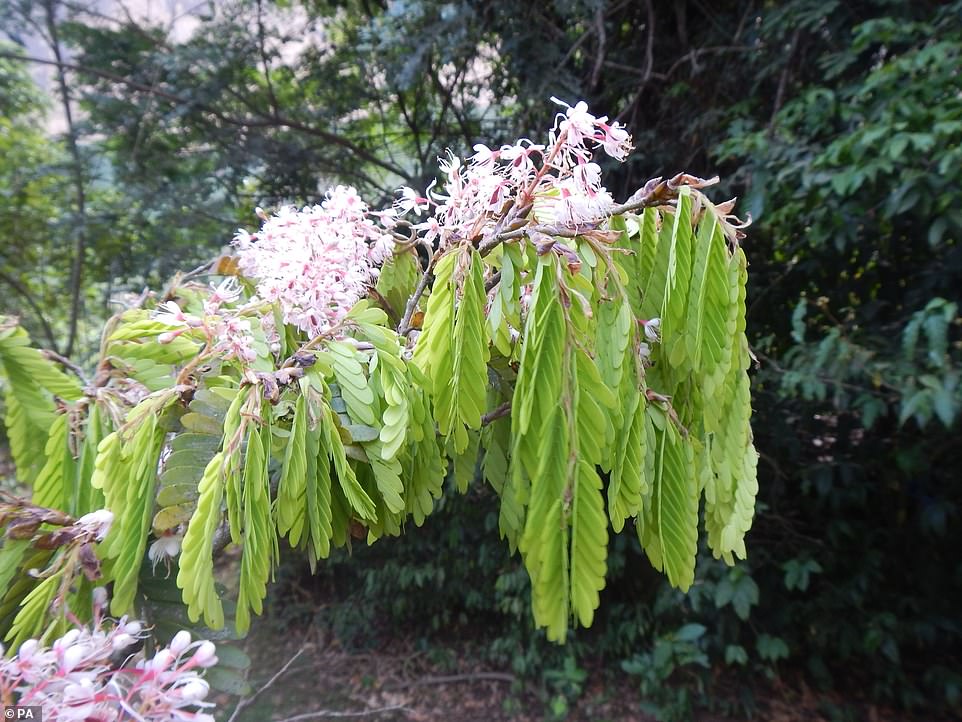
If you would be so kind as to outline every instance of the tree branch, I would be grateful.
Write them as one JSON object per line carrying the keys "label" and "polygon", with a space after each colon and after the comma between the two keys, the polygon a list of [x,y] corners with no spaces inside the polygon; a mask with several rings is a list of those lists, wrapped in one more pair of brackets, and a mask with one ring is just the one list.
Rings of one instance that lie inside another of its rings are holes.
{"label": "tree branch", "polygon": [[81,381],[84,386],[88,386],[90,382],[81,367],[69,359],[52,350],[45,349],[41,349],[41,354],[47,358],[58,363],[73,372]]}
{"label": "tree branch", "polygon": [[304,648],[302,646],[273,676],[252,695],[239,701],[227,722],[234,722],[241,711],[253,703],[254,700],[277,681],[304,652]]}
{"label": "tree branch", "polygon": [[57,78],[61,100],[67,127],[67,146],[73,161],[72,175],[75,192],[76,212],[74,254],[70,277],[70,309],[67,340],[64,355],[68,356],[72,353],[76,339],[81,303],[81,291],[86,243],[86,202],[82,162],[78,147],[76,130],[73,119],[69,93],[56,24],[55,0],[44,0],[44,6],[47,30],[51,49],[54,55],[57,69]]}
{"label": "tree branch", "polygon": [[481,422],[482,427],[489,425],[494,421],[511,413],[511,401],[506,401],[494,409],[483,416]]}
{"label": "tree branch", "polygon": [[0,51],[0,58],[6,58],[45,65],[49,65],[89,75],[120,84],[141,92],[148,93],[172,103],[195,108],[229,125],[248,128],[283,127],[320,138],[329,143],[348,150],[359,158],[375,165],[406,180],[410,180],[410,175],[402,168],[380,158],[341,135],[310,126],[298,121],[279,114],[255,110],[253,118],[245,118],[228,115],[207,104],[197,102],[159,88],[150,86],[108,71],[68,62],[41,58],[4,51]]}
{"label": "tree branch", "polygon": [[328,710],[324,710],[296,715],[278,720],[275,722],[300,722],[304,720],[310,720],[324,718],[343,718],[360,717],[407,709],[404,705],[394,705],[386,707],[376,708],[368,710],[351,711],[345,712]]}
{"label": "tree branch", "polygon": [[384,689],[390,691],[428,685],[478,681],[494,681],[512,684],[518,680],[515,676],[507,673],[487,672],[428,677],[410,682],[384,686]]}
{"label": "tree branch", "polygon": [[14,277],[1,270],[0,271],[0,280],[8,285],[16,291],[23,299],[37,317],[43,329],[44,333],[51,348],[56,352],[58,347],[54,333],[41,308],[37,301],[34,299],[30,290]]}
{"label": "tree branch", "polygon": [[404,336],[411,331],[411,321],[415,312],[417,305],[427,286],[433,270],[438,254],[434,253],[429,261],[414,292],[406,305],[404,315],[398,327],[398,334]]}

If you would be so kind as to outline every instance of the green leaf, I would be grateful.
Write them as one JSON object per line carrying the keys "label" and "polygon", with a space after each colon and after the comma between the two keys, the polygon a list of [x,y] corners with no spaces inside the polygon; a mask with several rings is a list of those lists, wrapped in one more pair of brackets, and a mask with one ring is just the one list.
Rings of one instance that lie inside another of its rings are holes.
{"label": "green leaf", "polygon": [[267,584],[277,556],[277,542],[274,526],[270,519],[271,506],[268,485],[269,481],[267,471],[270,431],[269,426],[265,423],[261,428],[252,428],[248,436],[246,457],[244,463],[243,504],[243,548],[235,626],[239,634],[244,634],[250,627],[250,611],[261,615],[267,591]]}
{"label": "green leaf", "polygon": [[695,557],[697,549],[698,492],[692,466],[692,450],[690,444],[681,438],[673,425],[669,424],[663,431],[656,434],[656,468],[652,497],[652,501],[664,568],[670,583],[686,592],[694,580]]}
{"label": "green leaf", "polygon": [[621,531],[627,518],[637,516],[641,508],[643,494],[647,495],[650,488],[650,481],[646,475],[645,459],[648,453],[647,417],[645,400],[641,392],[633,386],[623,399],[626,422],[615,445],[614,460],[610,476],[608,490],[608,513],[615,533]]}
{"label": "green leaf", "polygon": [[347,407],[347,411],[354,423],[372,427],[378,422],[375,404],[375,397],[361,363],[358,359],[359,353],[346,343],[331,341],[327,346],[333,366],[334,374]]}
{"label": "green leaf", "polygon": [[483,278],[483,262],[476,250],[470,248],[462,286],[462,295],[457,307],[451,339],[434,338],[439,346],[438,359],[433,367],[435,412],[441,434],[452,440],[456,454],[463,454],[469,443],[467,429],[480,430],[485,403],[488,379],[486,366],[488,358],[487,336],[484,331],[484,307],[486,300]]}
{"label": "green leaf", "polygon": [[601,480],[593,466],[582,459],[578,464],[572,511],[571,548],[571,562],[570,567],[572,607],[579,622],[585,627],[591,626],[594,611],[600,604],[599,593],[605,583],[607,547],[608,539],[607,526],[601,489]]}
{"label": "green leaf", "polygon": [[537,626],[546,628],[548,639],[562,643],[566,639],[571,584],[569,577],[569,526],[564,511],[563,491],[570,476],[570,443],[567,424],[561,411],[556,407],[540,426],[539,462],[536,472],[532,474],[531,499],[519,545],[532,583],[532,611]]}
{"label": "green leaf", "polygon": [[325,403],[319,411],[321,423],[326,431],[326,439],[322,438],[322,442],[326,441],[326,451],[334,465],[340,488],[348,504],[360,518],[371,521],[376,521],[377,517],[374,502],[359,483],[354,470],[347,461],[344,446],[338,433],[334,419],[334,413]]}
{"label": "green leaf", "polygon": [[297,546],[301,538],[306,514],[307,474],[307,457],[306,442],[308,422],[307,415],[307,401],[305,395],[300,394],[295,404],[295,414],[293,419],[289,437],[285,446],[285,454],[281,474],[278,485],[277,498],[274,510],[278,531],[282,535],[288,535],[291,546]]}

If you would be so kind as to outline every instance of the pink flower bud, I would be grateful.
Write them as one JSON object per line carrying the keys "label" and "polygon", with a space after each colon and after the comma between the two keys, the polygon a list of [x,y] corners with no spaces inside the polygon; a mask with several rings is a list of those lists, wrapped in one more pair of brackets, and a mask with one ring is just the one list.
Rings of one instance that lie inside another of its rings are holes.
{"label": "pink flower bud", "polygon": [[149,669],[153,671],[163,671],[169,668],[175,660],[175,656],[170,650],[165,648],[158,651],[148,665]]}
{"label": "pink flower bud", "polygon": [[211,641],[204,641],[197,649],[192,659],[197,666],[204,667],[210,667],[216,664],[218,660],[216,656],[216,647]]}
{"label": "pink flower bud", "polygon": [[191,636],[188,631],[182,630],[176,634],[170,643],[169,648],[174,655],[178,656],[191,644]]}

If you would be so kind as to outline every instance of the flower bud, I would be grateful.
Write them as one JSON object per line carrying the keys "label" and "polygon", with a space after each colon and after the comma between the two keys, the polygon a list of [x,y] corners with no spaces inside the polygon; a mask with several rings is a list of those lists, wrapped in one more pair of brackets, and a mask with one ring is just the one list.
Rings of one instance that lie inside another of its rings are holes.
{"label": "flower bud", "polygon": [[188,681],[180,687],[179,692],[180,696],[185,700],[197,701],[205,698],[209,691],[209,684],[204,680],[199,678],[195,678]]}
{"label": "flower bud", "polygon": [[185,630],[182,630],[177,633],[169,644],[169,649],[174,655],[178,656],[188,647],[191,642],[191,636],[189,632]]}
{"label": "flower bud", "polygon": [[96,587],[92,593],[92,602],[95,609],[101,609],[106,606],[108,597],[106,587]]}
{"label": "flower bud", "polygon": [[163,671],[169,668],[175,660],[175,656],[170,650],[165,648],[157,652],[149,664],[149,668],[154,671]]}
{"label": "flower bud", "polygon": [[34,654],[38,648],[39,644],[36,639],[28,639],[21,644],[17,656],[21,661],[26,660],[34,656]]}
{"label": "flower bud", "polygon": [[216,664],[218,660],[216,656],[216,647],[211,641],[204,641],[198,647],[192,658],[195,664],[201,667],[210,667]]}
{"label": "flower bud", "polygon": [[81,633],[79,629],[71,629],[59,639],[55,642],[54,646],[55,648],[64,649],[72,645],[77,640]]}
{"label": "flower bud", "polygon": [[63,656],[62,669],[67,672],[71,671],[79,665],[86,655],[87,651],[84,645],[80,644],[74,644],[67,648],[64,652]]}
{"label": "flower bud", "polygon": [[117,651],[125,649],[131,645],[134,641],[134,637],[125,633],[114,634],[111,640],[112,650]]}

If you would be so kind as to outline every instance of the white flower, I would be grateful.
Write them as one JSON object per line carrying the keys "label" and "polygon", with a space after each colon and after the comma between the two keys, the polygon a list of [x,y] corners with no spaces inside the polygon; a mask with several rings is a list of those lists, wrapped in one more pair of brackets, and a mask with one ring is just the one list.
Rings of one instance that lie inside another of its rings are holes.
{"label": "white flower", "polygon": [[192,678],[178,688],[179,695],[186,700],[194,701],[203,700],[207,695],[209,691],[209,686],[207,682],[199,678]]}
{"label": "white flower", "polygon": [[216,664],[218,660],[216,653],[216,647],[211,641],[203,641],[198,647],[192,659],[196,665],[204,668],[212,666]]}
{"label": "white flower", "polygon": [[398,189],[400,198],[395,201],[394,206],[400,213],[405,214],[413,211],[419,218],[423,210],[427,210],[429,202],[428,199],[421,196],[412,188],[405,186]]}
{"label": "white flower", "polygon": [[608,155],[618,160],[625,161],[633,148],[631,136],[617,121],[613,121],[611,125],[602,125],[603,137],[601,141],[601,146]]}
{"label": "white flower", "polygon": [[178,656],[191,644],[191,633],[185,630],[180,630],[174,637],[168,645],[172,653]]}
{"label": "white flower", "polygon": [[81,532],[91,535],[97,541],[102,541],[108,533],[111,527],[114,517],[113,513],[109,510],[105,509],[101,509],[87,514],[79,518],[74,525],[79,528]]}
{"label": "white flower", "polygon": [[152,564],[152,570],[155,569],[157,564],[162,561],[167,565],[170,559],[176,557],[180,551],[182,538],[178,535],[174,534],[172,535],[165,535],[158,538],[152,543],[148,550],[148,557]]}
{"label": "white flower", "polygon": [[653,342],[660,340],[660,324],[661,326],[660,318],[653,318],[643,324],[646,338]]}
{"label": "white flower", "polygon": [[[234,240],[240,268],[245,275],[257,281],[257,296],[279,305],[285,322],[296,326],[313,338],[326,332],[339,323],[350,309],[367,291],[374,279],[378,259],[386,250],[381,222],[385,218],[371,214],[354,188],[339,186],[329,191],[323,204],[300,209],[285,207],[267,219],[258,234],[237,233]],[[221,350],[250,362],[257,357],[249,345],[239,344],[239,335],[228,333]],[[426,200],[402,190],[402,203],[407,197],[412,208],[425,206]]]}
{"label": "white flower", "polygon": [[477,144],[473,146],[474,154],[469,161],[474,165],[488,167],[493,166],[499,156],[500,152],[489,148],[483,144]]}

